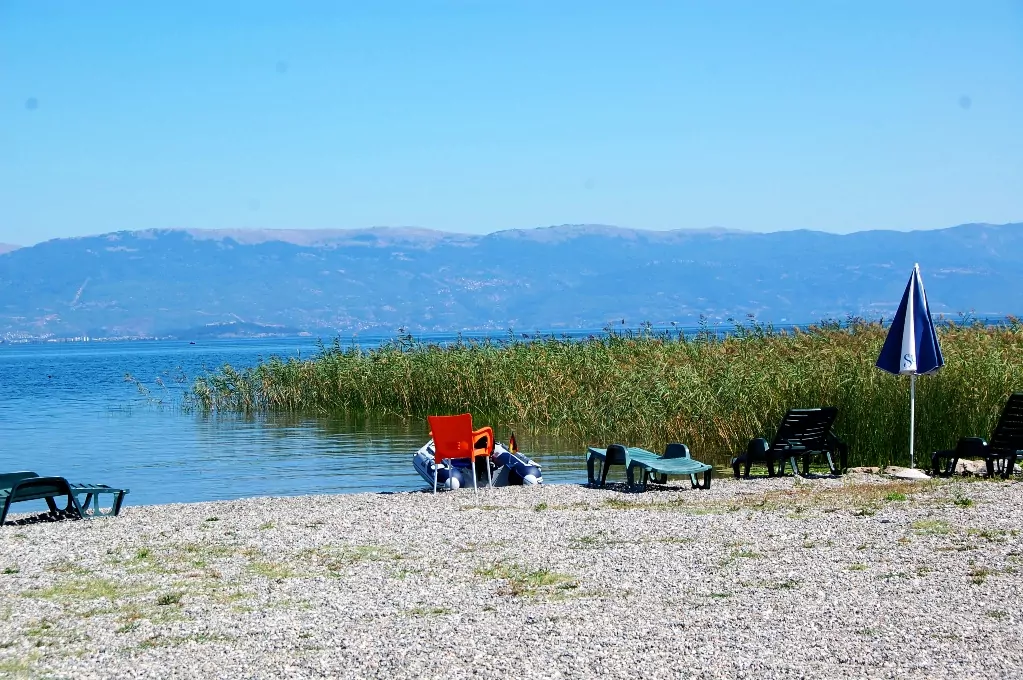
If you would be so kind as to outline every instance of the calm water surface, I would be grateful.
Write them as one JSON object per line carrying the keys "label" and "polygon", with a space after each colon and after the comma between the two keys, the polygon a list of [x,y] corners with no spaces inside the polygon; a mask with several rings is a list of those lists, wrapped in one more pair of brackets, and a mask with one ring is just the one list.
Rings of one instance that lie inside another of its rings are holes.
{"label": "calm water surface", "polygon": [[[241,497],[412,490],[426,487],[411,465],[411,454],[429,438],[426,422],[384,418],[324,417],[252,417],[187,413],[180,408],[180,395],[194,376],[228,363],[236,367],[250,366],[271,355],[308,357],[318,353],[314,340],[204,341],[195,345],[174,341],[0,345],[0,471],[32,470],[42,475],[61,475],[77,482],[95,482],[132,489],[125,502],[132,505],[231,499]],[[519,432],[520,447],[542,463],[545,483],[585,482],[582,450],[552,438],[536,438]],[[124,379],[129,373],[150,388],[148,396]],[[18,511],[34,511],[27,502]],[[498,428],[499,441],[508,436]]]}

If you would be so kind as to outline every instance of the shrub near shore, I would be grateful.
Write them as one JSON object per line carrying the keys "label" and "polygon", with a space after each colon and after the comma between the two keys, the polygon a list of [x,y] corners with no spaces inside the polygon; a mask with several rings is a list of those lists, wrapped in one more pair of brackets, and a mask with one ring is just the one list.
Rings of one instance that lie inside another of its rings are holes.
{"label": "shrub near shore", "polygon": [[[186,401],[201,411],[316,413],[381,412],[411,417],[467,411],[498,426],[551,433],[581,444],[620,441],[657,450],[670,441],[686,442],[698,458],[721,464],[754,436],[770,436],[786,408],[834,405],[841,410],[835,431],[850,444],[852,464],[907,463],[909,378],[888,375],[873,366],[887,331],[880,324],[855,321],[848,324],[824,323],[805,330],[781,331],[752,322],[723,336],[706,328],[693,336],[680,333],[615,331],[581,340],[551,337],[427,344],[405,334],[376,349],[343,348],[337,340],[307,360],[274,358],[242,371],[226,366],[195,381]],[[952,446],[961,435],[988,435],[1008,394],[1023,389],[1023,324],[1013,319],[1000,326],[944,323],[937,330],[947,365],[938,374],[917,380],[917,450],[921,453]]]}

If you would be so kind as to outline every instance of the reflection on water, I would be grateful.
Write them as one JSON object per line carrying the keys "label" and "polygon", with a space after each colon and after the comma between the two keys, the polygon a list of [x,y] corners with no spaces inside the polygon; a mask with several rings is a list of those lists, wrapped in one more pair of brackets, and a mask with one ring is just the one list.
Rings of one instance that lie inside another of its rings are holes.
{"label": "reflection on water", "polygon": [[[0,345],[0,471],[24,470],[131,488],[126,502],[131,505],[228,499],[241,497],[422,489],[426,486],[411,466],[411,456],[428,438],[427,423],[382,417],[248,417],[231,414],[204,415],[182,412],[176,405],[187,382],[179,381],[228,362],[237,367],[255,364],[259,357],[311,355],[317,350],[313,341],[224,341],[193,346],[179,342]],[[541,462],[546,483],[585,482],[582,448],[547,437],[518,433],[520,447]],[[123,379],[127,373],[152,386],[159,377],[165,386],[145,397]],[[36,511],[34,504],[24,503],[16,511]],[[509,433],[497,427],[497,437],[504,441]]]}

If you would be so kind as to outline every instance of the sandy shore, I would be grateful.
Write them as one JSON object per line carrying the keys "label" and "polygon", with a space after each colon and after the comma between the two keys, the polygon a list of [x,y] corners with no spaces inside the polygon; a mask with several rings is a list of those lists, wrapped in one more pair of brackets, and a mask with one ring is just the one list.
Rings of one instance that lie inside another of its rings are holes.
{"label": "sandy shore", "polygon": [[470,493],[325,496],[127,508],[115,519],[0,527],[0,677],[595,677],[857,677],[902,678],[1019,677],[1023,670],[1020,640],[1023,488],[1019,483],[963,480],[912,484],[853,474],[846,479],[718,481],[708,493],[681,487],[638,494],[565,486]]}

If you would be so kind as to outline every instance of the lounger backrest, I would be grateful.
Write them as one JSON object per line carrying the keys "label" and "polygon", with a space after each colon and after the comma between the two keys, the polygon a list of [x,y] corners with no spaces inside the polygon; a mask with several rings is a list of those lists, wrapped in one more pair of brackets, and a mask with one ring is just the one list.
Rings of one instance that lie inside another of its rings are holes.
{"label": "lounger backrest", "polygon": [[10,489],[19,482],[29,478],[39,477],[37,473],[26,471],[19,472],[7,473],[0,474],[0,489]]}
{"label": "lounger backrest", "polygon": [[685,444],[679,443],[669,443],[666,448],[664,453],[663,458],[667,459],[678,458],[689,458],[691,457],[689,449]]}
{"label": "lounger backrest", "polygon": [[72,495],[69,483],[63,477],[34,477],[21,480],[11,488],[10,503],[25,501],[37,500],[65,495],[70,499]]}
{"label": "lounger backrest", "polygon": [[1015,393],[1010,396],[1003,410],[989,442],[992,449],[1008,451],[1023,450],[1023,393]]}
{"label": "lounger backrest", "polygon": [[771,445],[771,449],[780,451],[785,449],[789,446],[801,446],[812,451],[824,450],[827,446],[827,438],[838,412],[837,407],[826,407],[811,409],[792,409],[787,412],[782,421]]}

